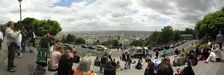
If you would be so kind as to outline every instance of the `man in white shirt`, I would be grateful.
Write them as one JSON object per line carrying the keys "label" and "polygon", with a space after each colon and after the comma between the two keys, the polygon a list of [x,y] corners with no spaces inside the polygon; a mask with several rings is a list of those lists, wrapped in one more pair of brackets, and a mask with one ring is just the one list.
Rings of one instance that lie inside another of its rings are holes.
{"label": "man in white shirt", "polygon": [[18,57],[21,57],[22,55],[21,51],[22,49],[21,43],[22,41],[22,34],[20,33],[17,39],[17,44],[18,46],[16,52]]}
{"label": "man in white shirt", "polygon": [[4,38],[2,30],[0,30],[0,51],[2,48],[3,36]]}
{"label": "man in white shirt", "polygon": [[8,71],[11,72],[15,72],[14,66],[15,68],[16,66],[14,63],[15,56],[15,52],[17,48],[18,47],[16,41],[17,43],[17,39],[20,33],[20,31],[16,31],[15,28],[14,22],[10,21],[7,23],[8,28],[6,30],[6,35],[8,50],[8,64],[7,68],[8,66]]}

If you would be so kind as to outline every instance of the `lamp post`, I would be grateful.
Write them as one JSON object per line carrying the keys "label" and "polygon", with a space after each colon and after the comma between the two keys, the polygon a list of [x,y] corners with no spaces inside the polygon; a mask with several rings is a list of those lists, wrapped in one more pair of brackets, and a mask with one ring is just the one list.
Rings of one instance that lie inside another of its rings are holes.
{"label": "lamp post", "polygon": [[20,21],[22,21],[22,15],[21,8],[21,4],[22,0],[17,0],[19,1],[20,13]]}

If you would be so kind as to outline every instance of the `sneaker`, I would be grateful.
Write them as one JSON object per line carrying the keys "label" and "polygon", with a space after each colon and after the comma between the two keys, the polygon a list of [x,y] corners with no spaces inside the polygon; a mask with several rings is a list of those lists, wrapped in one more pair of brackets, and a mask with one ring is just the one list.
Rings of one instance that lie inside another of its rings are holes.
{"label": "sneaker", "polygon": [[17,70],[13,69],[8,69],[9,72],[15,72]]}

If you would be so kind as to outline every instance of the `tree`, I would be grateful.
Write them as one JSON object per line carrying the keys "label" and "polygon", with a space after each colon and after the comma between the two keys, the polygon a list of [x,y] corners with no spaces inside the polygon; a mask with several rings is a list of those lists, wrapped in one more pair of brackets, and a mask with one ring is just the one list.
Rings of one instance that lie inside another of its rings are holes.
{"label": "tree", "polygon": [[[175,30],[173,34],[173,41],[177,41],[181,39],[180,34],[182,34],[182,31],[176,30]],[[186,31],[186,30],[185,29],[185,31]]]}
{"label": "tree", "polygon": [[218,33],[218,31],[220,31],[224,32],[224,8],[221,8],[223,9],[217,11],[213,13],[210,13],[205,16],[204,17],[202,20],[198,21],[195,27],[195,29],[197,33],[199,38],[202,38],[206,35],[210,37],[212,38],[210,39],[215,39],[215,38]]}
{"label": "tree", "polygon": [[77,38],[75,41],[76,44],[85,44],[87,42],[82,38]]}
{"label": "tree", "polygon": [[162,39],[159,39],[162,41],[159,43],[167,44],[171,42],[172,40],[173,42],[173,35],[172,37],[173,33],[173,30],[171,26],[167,26],[161,29],[162,30],[160,36]]}
{"label": "tree", "polygon": [[194,30],[190,28],[186,28],[185,31],[182,32],[182,34],[190,34],[195,35],[195,31]]}
{"label": "tree", "polygon": [[96,45],[100,44],[100,41],[98,40],[96,41],[92,44]]}
{"label": "tree", "polygon": [[68,34],[66,38],[66,43],[76,42],[74,41],[76,41],[76,37],[74,35],[70,34]]}
{"label": "tree", "polygon": [[119,47],[120,45],[118,40],[108,40],[101,43],[101,44],[110,48],[112,47],[116,48],[114,47]]}
{"label": "tree", "polygon": [[131,45],[138,46],[144,46],[144,40],[142,39],[138,39],[140,40],[135,40],[131,42]]}
{"label": "tree", "polygon": [[22,21],[19,21],[15,24],[19,27],[23,27],[28,31],[34,30],[35,34],[38,36],[42,36],[46,34],[46,33],[50,33],[54,35],[55,35],[61,31],[62,29],[60,25],[57,21],[53,20],[38,20],[34,18],[28,18],[30,17],[26,18]]}

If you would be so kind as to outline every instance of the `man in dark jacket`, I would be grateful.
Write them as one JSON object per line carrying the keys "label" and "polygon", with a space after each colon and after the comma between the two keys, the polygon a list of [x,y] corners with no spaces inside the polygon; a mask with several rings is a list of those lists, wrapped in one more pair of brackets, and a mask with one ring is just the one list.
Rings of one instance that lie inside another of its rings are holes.
{"label": "man in dark jacket", "polygon": [[116,68],[111,64],[113,63],[109,62],[106,67],[104,71],[104,75],[116,75]]}
{"label": "man in dark jacket", "polygon": [[180,74],[181,75],[195,75],[194,71],[193,71],[190,63],[189,61],[187,65]]}
{"label": "man in dark jacket", "polygon": [[73,60],[72,60],[74,56],[72,51],[69,51],[69,52],[62,55],[59,61],[58,74],[59,75],[72,75],[73,73],[72,67],[73,65]]}

